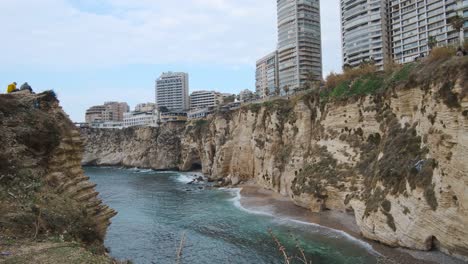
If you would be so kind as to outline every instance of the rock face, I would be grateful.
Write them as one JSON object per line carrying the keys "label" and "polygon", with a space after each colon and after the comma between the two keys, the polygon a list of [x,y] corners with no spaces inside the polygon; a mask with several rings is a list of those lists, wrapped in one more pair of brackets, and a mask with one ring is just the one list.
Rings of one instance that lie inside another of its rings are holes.
{"label": "rock face", "polygon": [[79,241],[92,246],[99,251],[104,252],[103,240],[111,218],[117,213],[102,203],[95,189],[95,184],[91,183],[84,174],[81,165],[83,146],[81,137],[79,132],[60,108],[53,92],[49,92],[33,95],[28,92],[22,92],[8,95],[0,95],[0,181],[0,233],[18,238],[38,238],[44,236],[60,235],[70,241]]}
{"label": "rock face", "polygon": [[122,166],[159,169],[177,169],[180,161],[181,143],[180,137],[185,129],[185,125],[179,125],[175,124],[170,126],[166,126],[159,128],[134,128],[122,130],[113,130],[85,129],[81,131],[86,145],[83,161],[85,165],[113,166],[117,165]]}
{"label": "rock face", "polygon": [[[424,250],[438,249],[468,261],[468,144],[468,58],[462,58],[438,64],[430,64],[414,70],[408,81],[397,83],[378,95],[323,102],[318,94],[311,93],[289,100],[281,100],[245,106],[238,111],[216,114],[210,120],[190,123],[184,131],[173,129],[170,144],[157,140],[160,130],[156,129],[129,131],[92,131],[84,134],[88,137],[86,161],[107,160],[112,148],[121,149],[117,163],[132,167],[144,162],[144,167],[171,168],[176,160],[180,170],[188,170],[200,163],[204,173],[215,179],[222,179],[234,185],[249,180],[289,197],[298,205],[316,212],[328,209],[353,213],[363,236],[389,245]],[[118,142],[128,133],[134,135],[111,147],[99,141]],[[160,163],[159,156],[171,157],[170,163]],[[142,143],[140,133],[154,135]],[[127,157],[140,157],[138,161],[129,163]],[[145,153],[153,153],[148,158]]]}

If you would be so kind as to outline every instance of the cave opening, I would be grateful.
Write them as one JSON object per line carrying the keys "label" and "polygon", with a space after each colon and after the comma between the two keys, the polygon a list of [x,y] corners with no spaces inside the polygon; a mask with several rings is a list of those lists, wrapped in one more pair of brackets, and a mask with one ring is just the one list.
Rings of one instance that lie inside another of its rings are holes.
{"label": "cave opening", "polygon": [[190,170],[193,171],[197,171],[202,170],[202,166],[201,163],[194,162],[196,163],[192,163]]}

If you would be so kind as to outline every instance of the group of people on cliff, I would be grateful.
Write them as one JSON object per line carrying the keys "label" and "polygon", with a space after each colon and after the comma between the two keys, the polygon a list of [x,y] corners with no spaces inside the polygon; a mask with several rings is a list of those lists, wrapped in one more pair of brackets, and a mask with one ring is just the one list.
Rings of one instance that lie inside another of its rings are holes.
{"label": "group of people on cliff", "polygon": [[16,82],[12,82],[14,83],[9,84],[7,88],[7,93],[13,93],[21,91],[30,91],[28,92],[33,93],[32,87],[26,82],[18,89],[17,87],[17,83]]}

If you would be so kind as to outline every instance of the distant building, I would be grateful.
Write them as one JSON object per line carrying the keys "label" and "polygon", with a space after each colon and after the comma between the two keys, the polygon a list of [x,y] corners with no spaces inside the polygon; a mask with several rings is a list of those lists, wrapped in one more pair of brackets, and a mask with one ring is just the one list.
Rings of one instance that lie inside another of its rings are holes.
{"label": "distant building", "polygon": [[239,95],[239,99],[241,102],[245,102],[255,100],[256,98],[255,94],[251,91],[247,89],[242,91],[241,91]]}
{"label": "distant building", "polygon": [[156,103],[158,107],[165,107],[172,111],[184,111],[189,109],[189,77],[187,73],[180,73],[168,72],[162,74],[156,81]]}
{"label": "distant building", "polygon": [[279,87],[282,91],[286,85],[290,91],[293,91],[301,86],[309,80],[311,76],[316,80],[320,80],[322,76],[321,34],[320,17],[320,0],[277,0],[278,45],[278,65]]}
{"label": "distant building", "polygon": [[263,98],[274,94],[278,85],[279,78],[278,77],[278,68],[277,51],[271,53],[257,61],[256,66],[256,92],[259,97]]}
{"label": "distant building", "polygon": [[201,119],[205,118],[214,113],[214,112],[216,108],[214,107],[206,107],[208,108],[196,109],[192,110],[187,113],[188,119],[191,120]]}
{"label": "distant building", "polygon": [[144,104],[139,104],[136,106],[134,111],[137,112],[151,112],[155,110],[156,108],[156,104],[154,103],[142,103]]}
{"label": "distant building", "polygon": [[94,123],[92,126],[93,128],[108,129],[122,129],[124,126],[122,121],[105,121],[107,122],[98,123]]}
{"label": "distant building", "polygon": [[223,99],[223,105],[235,102],[237,98],[237,95],[236,94],[226,93],[222,93]]}
{"label": "distant building", "polygon": [[116,122],[123,121],[123,114],[129,111],[129,107],[127,103],[115,102],[107,102],[103,105],[93,106],[86,111],[85,119],[87,124],[101,123],[105,122],[110,121]]}
{"label": "distant building", "polygon": [[190,108],[191,110],[198,109],[202,109],[204,108],[220,106],[223,102],[223,96],[221,93],[213,91],[194,91],[190,96]]}
{"label": "distant building", "polygon": [[160,115],[160,119],[162,123],[179,122],[186,122],[188,119],[187,113],[185,112],[161,112]]}
{"label": "distant building", "polygon": [[125,128],[132,127],[140,126],[141,127],[158,127],[159,115],[155,110],[152,111],[148,112],[139,112],[135,111],[135,112],[126,113],[124,117],[123,125]]}

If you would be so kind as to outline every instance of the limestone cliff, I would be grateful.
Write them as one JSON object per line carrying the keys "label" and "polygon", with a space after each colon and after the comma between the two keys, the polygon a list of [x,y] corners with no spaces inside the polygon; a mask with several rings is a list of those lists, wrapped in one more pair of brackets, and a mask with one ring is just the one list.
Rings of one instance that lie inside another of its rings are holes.
{"label": "limestone cliff", "polygon": [[180,136],[184,131],[185,127],[183,124],[174,124],[158,128],[133,128],[120,130],[83,129],[81,132],[85,141],[86,146],[84,156],[83,163],[87,165],[95,165],[122,166],[159,169],[177,169],[180,162],[181,143]]}
{"label": "limestone cliff", "polygon": [[82,244],[93,248],[95,252],[104,253],[103,240],[111,218],[117,213],[102,203],[95,189],[95,184],[91,183],[84,174],[81,165],[83,146],[79,131],[74,126],[60,107],[54,93],[50,92],[34,95],[27,92],[21,92],[7,95],[0,95],[0,227],[1,241],[9,237],[23,241],[21,245],[26,243],[23,239],[43,240],[52,237],[59,237],[65,241],[77,241]]}
{"label": "limestone cliff", "polygon": [[[181,170],[188,170],[200,163],[204,173],[215,179],[222,179],[234,185],[249,180],[289,197],[298,205],[319,212],[323,210],[336,210],[354,213],[356,221],[364,236],[389,245],[424,250],[437,249],[468,260],[468,151],[468,58],[455,58],[448,61],[418,65],[406,79],[392,78],[385,85],[388,89],[381,89],[372,95],[341,98],[331,98],[312,92],[291,99],[248,105],[237,111],[217,114],[210,119],[190,123],[185,130],[173,129],[167,144],[157,135],[170,128],[115,131],[93,131],[84,134],[88,137],[86,161],[112,160],[116,162],[97,162],[97,164],[118,164],[158,168],[172,168],[176,162]],[[118,149],[117,160],[105,158]],[[171,161],[160,161],[160,156],[169,156]]]}

